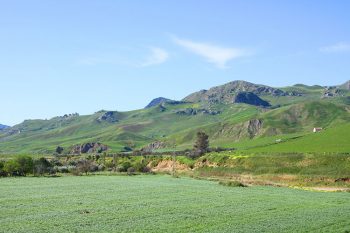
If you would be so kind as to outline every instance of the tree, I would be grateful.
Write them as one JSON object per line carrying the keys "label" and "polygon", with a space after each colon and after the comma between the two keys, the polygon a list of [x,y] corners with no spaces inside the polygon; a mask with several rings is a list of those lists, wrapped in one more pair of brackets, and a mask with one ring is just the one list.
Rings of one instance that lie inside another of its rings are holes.
{"label": "tree", "polygon": [[196,141],[194,145],[194,151],[195,157],[203,155],[204,153],[208,151],[209,145],[209,137],[205,132],[201,131],[197,132],[197,137]]}
{"label": "tree", "polygon": [[34,161],[34,167],[35,173],[40,174],[38,175],[43,175],[49,171],[49,168],[51,168],[51,163],[45,158],[43,157],[39,159]]}
{"label": "tree", "polygon": [[19,172],[19,166],[18,161],[17,161],[13,159],[6,161],[4,165],[4,168],[3,168],[5,172],[6,172],[12,176],[14,176],[19,175],[18,170]]}
{"label": "tree", "polygon": [[33,159],[29,156],[21,156],[14,159],[18,162],[19,168],[18,173],[19,171],[19,175],[24,176],[26,176],[27,173],[31,173],[33,169]]}
{"label": "tree", "polygon": [[82,172],[86,174],[86,176],[91,169],[92,164],[91,160],[86,159],[82,159],[77,162],[77,168],[79,172]]}
{"label": "tree", "polygon": [[61,154],[63,152],[64,148],[60,146],[57,146],[56,151],[57,154]]}

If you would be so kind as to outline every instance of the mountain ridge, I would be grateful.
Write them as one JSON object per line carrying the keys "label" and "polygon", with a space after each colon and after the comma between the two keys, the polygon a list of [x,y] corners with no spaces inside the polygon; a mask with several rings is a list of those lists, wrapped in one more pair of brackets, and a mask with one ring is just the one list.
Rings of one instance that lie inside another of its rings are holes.
{"label": "mountain ridge", "polygon": [[350,122],[350,102],[346,100],[350,97],[350,91],[346,90],[339,92],[337,88],[327,89],[335,94],[324,98],[325,87],[317,86],[297,85],[289,87],[277,88],[241,81],[234,81],[226,84],[190,94],[182,100],[178,101],[160,97],[151,101],[152,105],[142,109],[125,112],[103,110],[90,115],[68,114],[46,120],[28,120],[9,128],[0,131],[0,153],[53,153],[58,146],[64,147],[66,154],[77,146],[89,143],[99,143],[108,146],[109,151],[114,152],[124,151],[126,148],[134,150],[140,149],[154,142],[163,142],[159,144],[167,148],[172,142],[176,142],[179,149],[188,149],[192,147],[196,132],[203,130],[208,133],[211,139],[212,146],[220,146],[234,143],[241,140],[253,140],[263,137],[269,137],[282,134],[290,135],[298,133],[302,135],[310,133],[313,127],[329,128],[344,123]]}

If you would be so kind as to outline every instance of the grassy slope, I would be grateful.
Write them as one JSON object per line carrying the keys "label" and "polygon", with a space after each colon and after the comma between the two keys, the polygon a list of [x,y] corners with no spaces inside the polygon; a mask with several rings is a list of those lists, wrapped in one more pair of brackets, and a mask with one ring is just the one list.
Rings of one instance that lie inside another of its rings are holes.
{"label": "grassy slope", "polygon": [[5,179],[1,181],[0,204],[0,217],[1,231],[8,232],[154,232],[307,232],[344,232],[349,229],[350,196],[346,193],[332,193],[312,192],[283,188],[261,187],[238,188],[222,186],[213,182],[186,178],[176,179],[164,176],[137,176],[133,177],[99,176],[84,177],[40,178],[27,178]]}
{"label": "grassy slope", "polygon": [[[170,144],[176,143],[179,149],[191,148],[197,131],[202,129],[209,134],[212,146],[237,147],[241,149],[269,144],[278,138],[287,139],[306,134],[314,127],[323,127],[330,128],[350,121],[349,106],[341,104],[344,102],[342,98],[320,99],[323,87],[298,85],[297,86],[283,88],[287,91],[297,91],[305,96],[284,96],[280,97],[262,96],[265,100],[269,100],[273,105],[281,105],[282,107],[267,111],[251,106],[243,104],[223,104],[211,105],[204,103],[194,103],[175,105],[166,105],[165,112],[158,106],[152,108],[120,113],[116,114],[120,121],[113,123],[95,121],[103,113],[99,112],[92,115],[75,117],[65,120],[59,117],[48,120],[34,120],[26,121],[16,127],[21,129],[21,133],[10,136],[2,137],[0,132],[0,153],[52,153],[58,145],[68,148],[75,144],[87,142],[101,142],[110,146],[112,151],[118,151],[132,143],[136,149],[156,140],[166,141]],[[264,120],[263,128],[254,140],[248,140],[246,121],[257,118]],[[193,116],[176,115],[175,111],[186,108],[207,108],[223,112],[217,115],[200,114]],[[350,138],[349,134],[344,133],[341,137]]]}
{"label": "grassy slope", "polygon": [[310,133],[306,135],[292,139],[283,140],[282,142],[276,143],[271,137],[270,143],[262,144],[259,146],[252,146],[252,148],[246,150],[253,152],[316,152],[320,153],[327,152],[335,152],[350,153],[350,123],[347,124],[343,124],[336,127],[326,129],[318,133]]}

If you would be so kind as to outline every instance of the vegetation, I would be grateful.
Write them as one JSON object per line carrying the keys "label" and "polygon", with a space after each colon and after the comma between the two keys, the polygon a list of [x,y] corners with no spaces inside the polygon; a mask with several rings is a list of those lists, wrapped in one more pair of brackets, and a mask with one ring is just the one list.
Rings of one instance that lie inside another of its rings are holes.
{"label": "vegetation", "polygon": [[[126,112],[108,111],[102,110],[91,115],[81,116],[77,114],[71,114],[53,118],[48,120],[27,120],[20,124],[0,131],[0,154],[38,154],[42,155],[63,154],[74,154],[74,146],[89,143],[101,143],[109,148],[107,153],[124,152],[139,150],[153,142],[162,142],[160,150],[172,150],[173,141],[177,146],[178,150],[192,149],[193,144],[196,140],[198,131],[204,131],[210,138],[211,147],[239,147],[240,143],[253,144],[257,141],[267,141],[271,138],[280,137],[291,139],[296,135],[301,136],[307,136],[314,127],[321,127],[327,130],[338,129],[340,125],[349,124],[350,120],[349,101],[350,91],[338,89],[336,93],[331,97],[324,98],[325,88],[318,86],[311,86],[299,85],[278,89],[237,81],[210,90],[210,94],[203,92],[194,93],[187,98],[195,102],[164,102],[149,108]],[[233,96],[243,90],[252,90],[262,100],[270,102],[271,106],[266,108],[244,103],[232,103]],[[350,133],[345,133],[338,137],[335,133],[331,135],[325,134],[325,140],[334,136],[340,138],[338,145],[329,147],[324,151],[321,147],[316,150],[311,148],[312,152],[345,152],[349,151],[346,140],[350,140]],[[309,152],[310,149],[297,146],[284,146],[267,147],[263,151],[287,152],[304,151]],[[209,101],[212,97],[216,101]],[[272,94],[267,91],[280,94]]]}
{"label": "vegetation", "polygon": [[200,132],[197,132],[197,137],[193,150],[194,148],[193,156],[194,158],[202,155],[206,152],[208,151],[209,147],[209,136],[202,131],[198,131]]}
{"label": "vegetation", "polygon": [[175,179],[168,176],[70,176],[58,178],[10,178],[1,180],[0,205],[0,216],[1,232],[51,232],[55,231],[66,232],[205,232],[303,232],[345,232],[350,230],[349,225],[350,197],[349,193],[336,193],[314,192],[293,189],[257,186],[244,188],[236,187],[228,187],[209,181],[186,178]]}

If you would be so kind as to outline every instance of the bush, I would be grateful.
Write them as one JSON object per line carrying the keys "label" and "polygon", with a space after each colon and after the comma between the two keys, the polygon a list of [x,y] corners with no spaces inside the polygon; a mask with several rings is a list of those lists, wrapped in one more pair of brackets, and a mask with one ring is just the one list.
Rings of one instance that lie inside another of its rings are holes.
{"label": "bush", "polygon": [[81,172],[86,174],[87,175],[92,169],[93,164],[92,164],[91,160],[86,159],[82,159],[77,162],[77,169]]}
{"label": "bush", "polygon": [[39,159],[34,161],[34,166],[35,174],[44,175],[45,173],[49,173],[50,169],[51,171],[52,166],[51,163],[45,158],[43,157]]}
{"label": "bush", "polygon": [[219,184],[222,185],[232,187],[246,187],[248,186],[238,181],[220,181]]}
{"label": "bush", "polygon": [[127,174],[130,175],[135,175],[135,169],[133,167],[129,167],[127,170]]}
{"label": "bush", "polygon": [[71,174],[76,176],[80,176],[81,174],[81,173],[77,167],[73,167],[75,168],[71,168],[70,171]]}
{"label": "bush", "polygon": [[9,160],[5,162],[3,170],[8,174],[12,176],[18,176],[19,174],[19,165],[18,161],[17,161],[13,159]]}
{"label": "bush", "polygon": [[66,166],[55,166],[54,169],[56,172],[63,173],[68,173],[69,171],[68,167]]}

